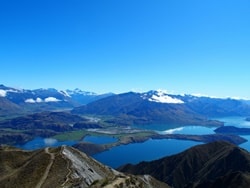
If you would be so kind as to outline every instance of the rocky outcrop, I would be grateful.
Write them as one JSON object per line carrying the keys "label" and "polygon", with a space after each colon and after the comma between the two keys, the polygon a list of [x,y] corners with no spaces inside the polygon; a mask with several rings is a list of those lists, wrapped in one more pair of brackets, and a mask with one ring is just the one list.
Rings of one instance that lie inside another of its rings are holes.
{"label": "rocky outcrop", "polygon": [[73,187],[82,188],[88,187],[97,188],[104,187],[109,188],[118,187],[122,187],[126,188],[133,187],[164,188],[168,187],[166,184],[158,181],[152,177],[147,175],[138,176],[126,174],[117,171],[100,163],[87,155],[71,147],[64,146],[57,148],[48,148],[32,151],[25,151],[7,146],[0,146],[0,187],[7,188],[19,187],[34,188],[47,188],[54,187],[75,188]]}

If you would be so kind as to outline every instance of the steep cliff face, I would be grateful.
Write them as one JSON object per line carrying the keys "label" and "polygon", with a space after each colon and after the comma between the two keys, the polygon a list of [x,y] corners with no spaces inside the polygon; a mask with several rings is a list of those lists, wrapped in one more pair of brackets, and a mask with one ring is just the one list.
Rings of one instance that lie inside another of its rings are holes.
{"label": "steep cliff face", "polygon": [[24,187],[28,188],[30,187],[34,188],[57,187],[91,187],[95,188],[104,187],[145,187],[152,188],[169,187],[164,183],[162,183],[147,175],[138,176],[130,175],[126,175],[104,165],[91,158],[85,154],[71,147],[64,146],[57,148],[47,148],[29,152],[6,146],[1,146],[0,151],[0,187]]}

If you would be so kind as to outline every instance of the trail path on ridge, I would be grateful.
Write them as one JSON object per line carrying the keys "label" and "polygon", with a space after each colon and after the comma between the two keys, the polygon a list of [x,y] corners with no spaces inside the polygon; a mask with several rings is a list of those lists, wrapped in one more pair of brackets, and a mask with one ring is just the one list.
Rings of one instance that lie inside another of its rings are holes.
{"label": "trail path on ridge", "polygon": [[45,148],[45,153],[46,153],[50,155],[50,161],[45,171],[43,176],[38,183],[35,188],[41,188],[41,187],[45,181],[48,176],[50,170],[52,165],[53,165],[54,160],[55,158],[55,154],[50,152],[48,147]]}

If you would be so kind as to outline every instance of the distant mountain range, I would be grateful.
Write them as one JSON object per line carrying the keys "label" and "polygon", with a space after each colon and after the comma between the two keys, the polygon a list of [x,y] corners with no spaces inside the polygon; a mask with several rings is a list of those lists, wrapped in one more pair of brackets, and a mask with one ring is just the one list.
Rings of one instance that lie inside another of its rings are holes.
{"label": "distant mountain range", "polygon": [[224,142],[214,142],[212,143],[196,146],[176,155],[162,158],[161,159],[149,162],[142,162],[136,165],[129,164],[119,168],[120,171],[133,174],[148,174],[159,180],[164,182],[173,187],[180,188],[213,188],[218,187],[237,188],[239,187],[244,188],[248,188],[250,184],[250,154],[245,150],[231,144]]}
{"label": "distant mountain range", "polygon": [[88,103],[114,94],[111,93],[103,94],[100,95],[92,92],[86,92],[79,89],[62,91],[53,88],[45,89],[38,89],[32,90],[22,89],[18,89],[1,85],[0,86],[0,116],[22,114],[28,112],[50,111],[55,110],[61,110],[78,106],[83,105]]}
{"label": "distant mountain range", "polygon": [[72,109],[72,113],[76,114],[85,115],[85,114],[111,116],[114,118],[108,118],[107,123],[123,125],[140,124],[166,123],[176,125],[190,125],[221,126],[220,122],[208,120],[212,117],[233,116],[250,116],[250,105],[249,101],[239,100],[228,98],[224,99],[205,97],[199,97],[191,95],[173,95],[160,90],[141,93],[130,92],[119,94],[108,93],[99,95],[93,92],[81,91],[80,89],[60,91],[52,88],[48,89],[41,89],[31,90],[17,89],[1,85],[0,86],[0,117],[29,113],[45,111],[50,111]]}
{"label": "distant mountain range", "polygon": [[115,95],[110,96],[76,108],[72,110],[72,113],[81,114],[110,115],[115,115],[114,119],[108,121],[117,124],[157,124],[166,123],[176,125],[194,125],[217,126],[221,126],[220,122],[208,120],[210,117],[219,116],[230,116],[243,115],[247,116],[250,115],[250,105],[244,101],[232,99],[218,99],[206,97],[198,97],[190,95],[171,95],[161,91],[150,91],[145,93],[136,93],[132,92]]}

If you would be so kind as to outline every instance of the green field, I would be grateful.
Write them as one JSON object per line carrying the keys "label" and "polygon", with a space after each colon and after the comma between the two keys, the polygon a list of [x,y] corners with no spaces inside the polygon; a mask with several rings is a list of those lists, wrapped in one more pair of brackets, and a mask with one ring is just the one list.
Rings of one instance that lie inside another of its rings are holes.
{"label": "green field", "polygon": [[83,130],[79,131],[76,131],[68,132],[60,134],[54,136],[53,138],[57,139],[59,141],[63,141],[76,140],[80,140],[85,136],[89,133],[88,132]]}

